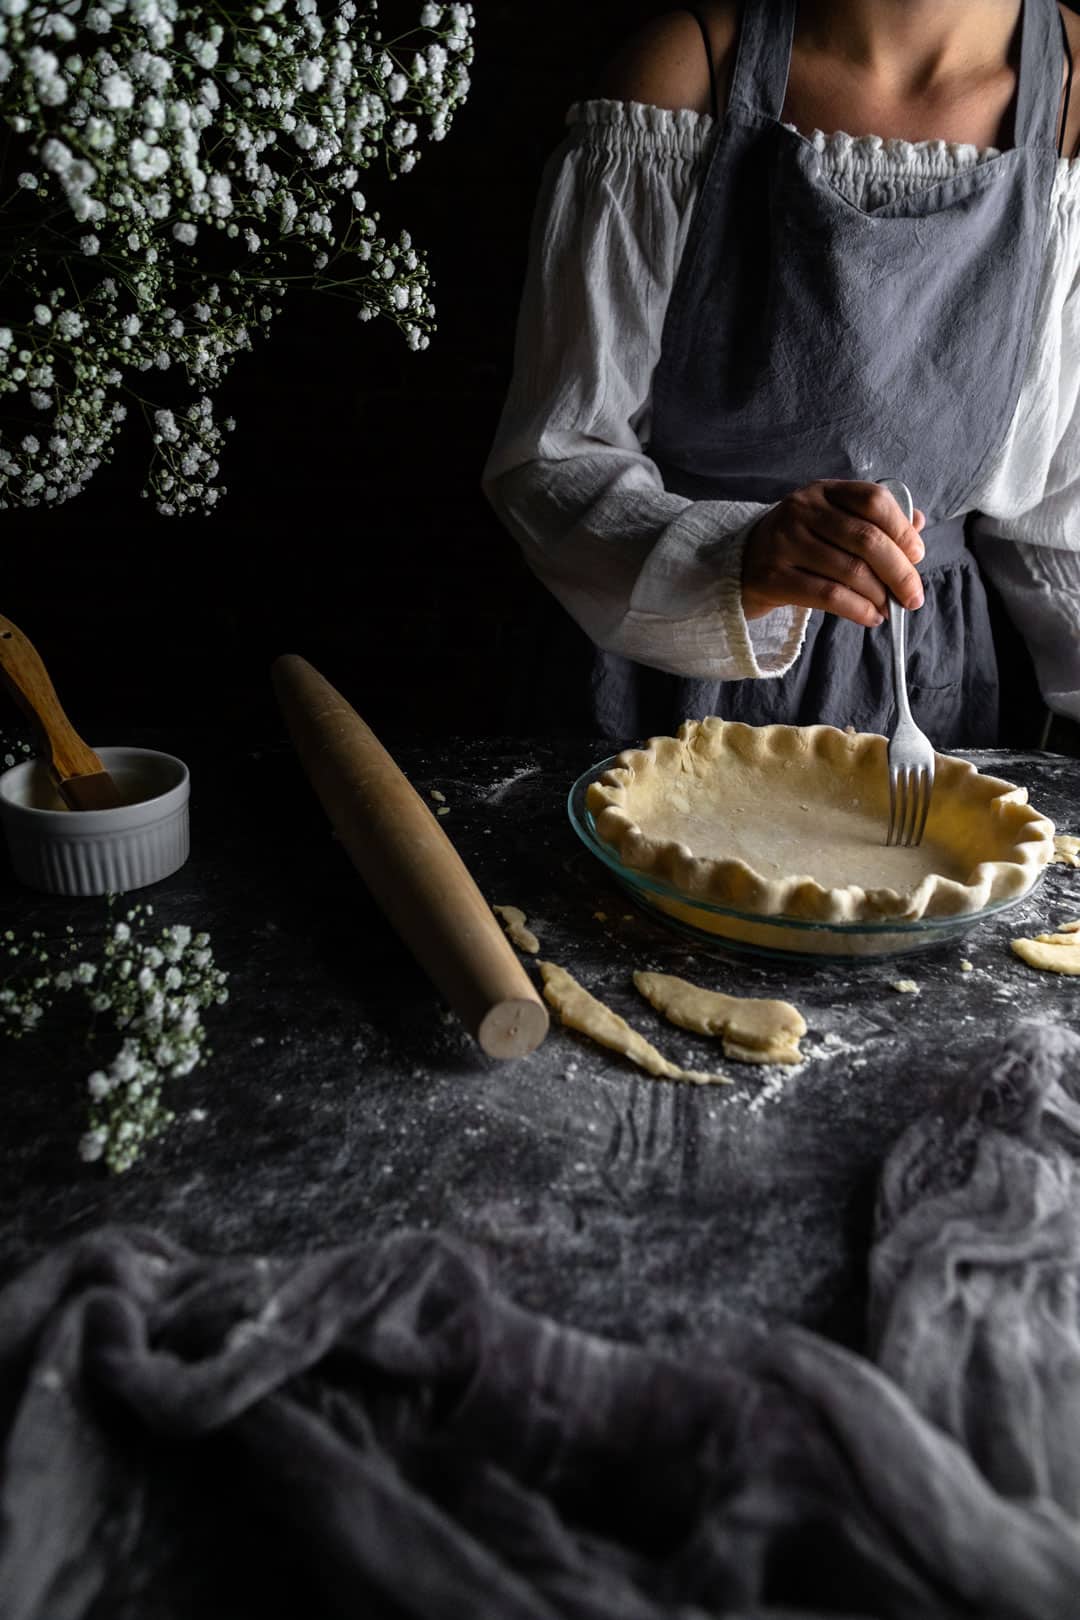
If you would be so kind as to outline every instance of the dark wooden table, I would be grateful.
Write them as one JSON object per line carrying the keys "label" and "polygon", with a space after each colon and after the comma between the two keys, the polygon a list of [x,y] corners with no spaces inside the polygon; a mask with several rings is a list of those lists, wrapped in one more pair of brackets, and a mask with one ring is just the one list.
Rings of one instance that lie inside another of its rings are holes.
{"label": "dark wooden table", "polygon": [[[231,980],[229,1005],[206,1014],[213,1054],[206,1066],[170,1086],[178,1122],[130,1172],[115,1178],[77,1158],[86,1072],[111,1054],[46,1034],[0,1045],[4,1082],[0,1169],[0,1271],[4,1275],[49,1244],[105,1221],[151,1223],[192,1247],[213,1252],[298,1252],[404,1226],[445,1228],[484,1247],[516,1298],[583,1327],[669,1347],[704,1334],[729,1310],[808,1324],[859,1344],[874,1181],[882,1156],[908,1121],[941,1098],[978,1049],[1025,1016],[1072,1021],[1080,1010],[1080,981],[1031,971],[1010,954],[1007,939],[1080,915],[1080,873],[1054,866],[1032,898],[953,944],[913,958],[846,964],[749,962],[697,951],[633,908],[576,839],[565,818],[566,789],[582,769],[609,750],[602,744],[483,741],[394,750],[417,788],[445,794],[445,825],[489,900],[523,907],[547,957],[561,963],[686,1067],[716,1067],[718,1047],[663,1024],[632,989],[633,968],[668,970],[730,992],[788,997],[805,1012],[807,1063],[792,1072],[723,1063],[738,1085],[706,1089],[655,1081],[560,1026],[531,1058],[506,1065],[484,1058],[420,973],[354,875],[285,743],[236,754],[210,738],[163,736],[137,739],[182,753],[193,767],[192,857],[180,874],[140,896],[155,905],[155,921],[205,927]],[[1080,762],[1051,754],[977,755],[981,768],[1020,782],[1063,832],[1079,829]],[[54,900],[20,888],[0,874],[0,930],[103,933],[104,902]],[[917,997],[891,988],[902,975],[920,984]]]}

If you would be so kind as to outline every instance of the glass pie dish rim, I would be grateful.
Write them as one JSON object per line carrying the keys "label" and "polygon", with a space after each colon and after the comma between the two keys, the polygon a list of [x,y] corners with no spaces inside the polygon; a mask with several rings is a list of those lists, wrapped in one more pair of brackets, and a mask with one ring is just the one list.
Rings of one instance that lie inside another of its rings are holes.
{"label": "glass pie dish rim", "polygon": [[[621,752],[590,766],[576,778],[567,795],[567,814],[573,829],[588,851],[603,863],[618,879],[645,899],[652,894],[693,910],[746,923],[839,937],[891,935],[927,936],[962,932],[980,921],[1008,910],[1031,897],[1042,881],[1046,868],[1040,869],[1030,887],[1021,894],[997,899],[974,911],[910,919],[894,918],[877,921],[835,922],[793,916],[787,913],[751,911],[688,895],[662,879],[623,864],[616,851],[600,838],[585,800],[588,786],[605,771],[617,767]],[[661,918],[668,914],[661,908],[653,908]]]}

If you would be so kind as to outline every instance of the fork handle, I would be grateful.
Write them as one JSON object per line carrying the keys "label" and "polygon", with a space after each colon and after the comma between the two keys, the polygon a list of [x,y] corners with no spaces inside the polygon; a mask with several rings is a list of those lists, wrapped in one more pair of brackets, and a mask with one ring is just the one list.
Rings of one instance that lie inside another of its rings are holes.
{"label": "fork handle", "polygon": [[[907,690],[906,671],[906,611],[895,598],[890,595],[888,603],[895,698],[899,717],[910,721],[911,717]],[[914,501],[908,486],[900,480],[888,478],[877,481],[893,495],[909,523],[914,520]]]}
{"label": "fork handle", "polygon": [[891,650],[895,700],[899,719],[912,720],[908,697],[906,675],[906,610],[890,595],[888,605],[891,639]]}

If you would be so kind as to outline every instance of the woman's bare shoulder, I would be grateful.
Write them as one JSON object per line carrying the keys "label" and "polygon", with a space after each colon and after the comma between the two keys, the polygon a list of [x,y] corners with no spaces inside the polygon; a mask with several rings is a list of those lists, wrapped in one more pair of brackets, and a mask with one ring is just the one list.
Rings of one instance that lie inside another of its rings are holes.
{"label": "woman's bare shoulder", "polygon": [[[652,20],[629,38],[600,74],[595,93],[604,98],[638,102],[670,110],[687,109],[702,113],[711,112],[710,77],[701,28],[689,10],[668,12]],[[715,0],[698,8],[708,28],[717,78],[717,88],[722,114],[736,37],[738,9],[735,0]]]}
{"label": "woman's bare shoulder", "polygon": [[1068,38],[1074,64],[1074,75],[1067,113],[1062,150],[1066,156],[1080,156],[1080,14],[1062,5],[1060,9]]}

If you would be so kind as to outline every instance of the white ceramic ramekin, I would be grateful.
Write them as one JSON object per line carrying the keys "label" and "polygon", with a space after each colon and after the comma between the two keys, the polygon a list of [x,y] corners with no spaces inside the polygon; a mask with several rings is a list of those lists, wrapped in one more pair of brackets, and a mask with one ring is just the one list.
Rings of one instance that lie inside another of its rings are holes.
{"label": "white ceramic ramekin", "polygon": [[57,894],[84,896],[123,892],[158,882],[182,867],[189,853],[189,772],[184,762],[168,754],[141,748],[105,747],[96,750],[126,802],[115,808],[76,812],[64,806],[43,763],[35,760],[16,765],[0,776],[0,815],[16,877],[31,887]]}

